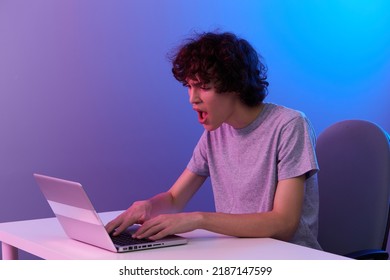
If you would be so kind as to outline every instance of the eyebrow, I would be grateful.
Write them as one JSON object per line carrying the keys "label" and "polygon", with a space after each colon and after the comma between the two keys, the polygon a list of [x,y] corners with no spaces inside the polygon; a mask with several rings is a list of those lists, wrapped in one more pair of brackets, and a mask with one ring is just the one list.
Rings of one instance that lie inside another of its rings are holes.
{"label": "eyebrow", "polygon": [[186,81],[186,84],[194,87],[201,87],[209,84],[211,83],[207,83],[200,81],[192,81],[190,82]]}
{"label": "eyebrow", "polygon": [[190,85],[196,87],[200,87],[204,85],[204,83],[199,81],[200,82],[187,83]]}

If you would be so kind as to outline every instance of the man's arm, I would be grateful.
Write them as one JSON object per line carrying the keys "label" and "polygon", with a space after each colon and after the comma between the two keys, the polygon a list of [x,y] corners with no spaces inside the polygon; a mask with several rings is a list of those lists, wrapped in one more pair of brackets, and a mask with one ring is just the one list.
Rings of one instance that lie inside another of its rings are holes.
{"label": "man's arm", "polygon": [[140,238],[148,237],[152,239],[159,239],[167,235],[184,232],[199,228],[227,235],[242,237],[271,237],[287,241],[292,238],[299,224],[302,208],[304,193],[304,186],[305,176],[303,176],[279,181],[276,191],[274,201],[274,205],[271,211],[262,213],[240,214],[212,213],[208,213],[200,212],[160,215],[144,223],[144,224],[135,235]]}
{"label": "man's arm", "polygon": [[181,211],[187,203],[204,182],[206,177],[195,174],[186,169],[184,171],[169,191],[157,195],[148,200],[135,202],[125,211],[106,225],[106,230],[110,233],[116,235],[120,233],[128,227],[136,223],[142,224],[146,221],[163,213],[175,213]]}
{"label": "man's arm", "polygon": [[262,213],[244,214],[205,213],[202,214],[202,218],[200,224],[201,228],[216,232],[239,237],[271,237],[283,240],[290,240],[293,236],[299,224],[302,208],[304,193],[304,176],[283,180],[278,183],[274,200],[274,206],[271,211]]}

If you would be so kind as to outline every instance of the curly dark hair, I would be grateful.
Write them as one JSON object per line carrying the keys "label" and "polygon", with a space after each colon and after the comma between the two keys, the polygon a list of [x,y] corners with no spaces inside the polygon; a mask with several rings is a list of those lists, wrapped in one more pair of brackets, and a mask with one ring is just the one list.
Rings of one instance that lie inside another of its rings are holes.
{"label": "curly dark hair", "polygon": [[261,104],[267,95],[267,88],[269,84],[266,80],[267,78],[267,68],[261,60],[262,58],[246,40],[239,38],[234,34],[228,32],[220,33],[208,33],[197,34],[192,38],[188,39],[171,58],[172,62],[172,71],[175,78],[186,87],[188,79],[196,80],[198,79],[203,83],[207,84],[211,81],[215,82],[217,92],[221,93],[226,92],[238,92],[242,102],[248,106],[252,107]]}

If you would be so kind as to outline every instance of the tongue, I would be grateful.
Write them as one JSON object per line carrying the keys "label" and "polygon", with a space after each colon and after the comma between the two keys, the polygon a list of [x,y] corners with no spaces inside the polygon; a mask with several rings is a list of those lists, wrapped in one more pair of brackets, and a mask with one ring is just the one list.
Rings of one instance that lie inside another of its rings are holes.
{"label": "tongue", "polygon": [[205,122],[208,114],[207,112],[199,112],[200,122],[203,123]]}

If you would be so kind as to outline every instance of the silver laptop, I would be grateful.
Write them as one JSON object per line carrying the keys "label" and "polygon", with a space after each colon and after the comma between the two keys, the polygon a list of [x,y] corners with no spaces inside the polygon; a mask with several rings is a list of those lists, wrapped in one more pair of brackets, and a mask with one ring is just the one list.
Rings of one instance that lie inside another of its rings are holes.
{"label": "silver laptop", "polygon": [[162,239],[155,241],[144,239],[135,239],[130,236],[136,230],[136,226],[129,227],[123,234],[114,237],[108,234],[99,216],[95,210],[91,202],[84,189],[80,183],[47,176],[39,174],[34,174],[36,181],[65,232],[70,238],[102,248],[115,252],[125,252],[186,244],[188,239],[176,235],[168,236]]}

